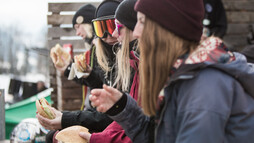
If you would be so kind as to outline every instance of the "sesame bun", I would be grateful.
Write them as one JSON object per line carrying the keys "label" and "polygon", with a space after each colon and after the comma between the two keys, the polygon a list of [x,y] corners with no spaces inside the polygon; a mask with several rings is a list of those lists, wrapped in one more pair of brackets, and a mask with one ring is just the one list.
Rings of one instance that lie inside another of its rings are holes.
{"label": "sesame bun", "polygon": [[63,67],[64,65],[64,61],[69,61],[71,57],[70,58],[70,54],[63,49],[59,44],[56,44],[54,48],[53,46],[50,52],[50,56],[54,64],[59,67]]}
{"label": "sesame bun", "polygon": [[77,125],[73,126],[72,126],[64,129],[57,133],[56,137],[55,138],[59,141],[66,143],[88,143],[88,141],[79,136],[80,131],[81,132],[85,132],[89,133],[87,128]]}
{"label": "sesame bun", "polygon": [[76,55],[74,58],[75,64],[78,70],[78,71],[83,72],[87,70],[86,59],[86,53],[82,53],[84,54]]}

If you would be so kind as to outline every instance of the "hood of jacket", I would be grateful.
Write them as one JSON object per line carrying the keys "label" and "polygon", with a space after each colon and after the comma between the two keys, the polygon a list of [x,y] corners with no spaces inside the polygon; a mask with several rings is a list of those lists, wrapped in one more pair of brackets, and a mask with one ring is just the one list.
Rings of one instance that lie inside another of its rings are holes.
{"label": "hood of jacket", "polygon": [[[205,44],[203,43],[202,42],[203,46],[197,48],[197,51],[203,50],[203,52],[198,53],[199,52],[195,52],[182,62],[174,74],[171,76],[170,81],[174,81],[182,79],[189,79],[194,78],[196,74],[197,74],[202,70],[206,68],[214,68],[226,73],[236,79],[242,86],[245,90],[250,95],[254,98],[254,87],[253,89],[254,81],[254,64],[248,63],[245,56],[241,54],[236,52],[232,53],[226,49],[224,44],[223,43],[220,39],[216,39],[217,44],[214,44],[214,38],[208,39]],[[200,53],[201,53],[202,56],[200,56]],[[204,53],[205,50],[205,55]]]}

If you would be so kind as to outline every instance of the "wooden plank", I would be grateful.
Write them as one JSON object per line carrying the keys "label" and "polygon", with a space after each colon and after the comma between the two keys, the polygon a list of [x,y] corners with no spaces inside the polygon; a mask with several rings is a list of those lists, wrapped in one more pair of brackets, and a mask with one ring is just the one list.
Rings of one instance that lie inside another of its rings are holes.
{"label": "wooden plank", "polygon": [[54,89],[53,90],[51,93],[56,95],[57,93],[57,85],[53,86],[50,86]]}
{"label": "wooden plank", "polygon": [[63,110],[73,111],[78,110],[80,110],[80,108],[82,104],[82,100],[81,99],[77,99],[73,100],[74,99],[68,99],[70,100],[65,100],[63,101],[64,107],[63,105]]}
{"label": "wooden plank", "polygon": [[59,77],[61,78],[57,78],[57,80],[61,80],[61,83],[63,84],[58,84],[58,86],[64,88],[68,89],[71,88],[71,89],[74,88],[81,88],[81,85],[72,80],[68,80],[67,77]]}
{"label": "wooden plank", "polygon": [[73,15],[66,15],[52,14],[53,15],[49,15],[47,16],[48,24],[49,25],[55,25],[68,24],[72,24],[72,21]]}
{"label": "wooden plank", "polygon": [[84,42],[83,40],[48,40],[48,47],[51,48],[55,46],[57,44],[63,45],[64,44],[72,44],[74,50],[77,49],[82,49],[86,50],[90,48],[91,47],[85,47]]}
{"label": "wooden plank", "polygon": [[57,100],[57,95],[58,94],[54,93],[52,94],[51,95],[51,99],[56,100]]}
{"label": "wooden plank", "polygon": [[89,4],[91,4],[95,6],[96,7],[101,3],[99,2],[84,2],[80,3],[48,3],[48,11],[51,12],[55,13],[59,13],[63,11],[76,11],[81,7],[84,5]]}
{"label": "wooden plank", "polygon": [[223,39],[228,47],[230,49],[234,51],[238,51],[242,49],[242,47],[246,46],[247,44],[247,35],[242,35],[238,34],[236,35],[225,35]]}
{"label": "wooden plank", "polygon": [[242,10],[249,11],[254,11],[254,1],[246,0],[223,0],[224,7],[226,11],[244,11]]}
{"label": "wooden plank", "polygon": [[48,37],[55,37],[70,36],[76,36],[76,32],[74,28],[65,28],[55,27],[51,27],[53,28],[48,28]]}
{"label": "wooden plank", "polygon": [[228,26],[227,30],[227,34],[246,34],[246,36],[249,31],[249,24],[244,23],[238,24],[233,23],[229,23]]}
{"label": "wooden plank", "polygon": [[251,12],[250,17],[250,18],[251,21],[249,22],[254,23],[254,12]]}
{"label": "wooden plank", "polygon": [[62,102],[63,104],[62,95],[62,88],[58,86],[62,84],[61,82],[62,81],[57,79],[61,76],[61,72],[57,70],[56,74],[57,72],[56,76],[57,80],[57,86],[58,84],[57,89],[57,100],[58,102],[57,107],[60,111],[61,110],[63,109],[63,105]]}
{"label": "wooden plank", "polygon": [[73,91],[73,89],[70,93],[72,94],[65,95],[65,93],[62,99],[64,100],[68,100],[72,99],[73,100],[78,99],[82,100],[82,92],[79,93],[81,94],[74,94]]}
{"label": "wooden plank", "polygon": [[51,94],[51,99],[53,102],[53,104],[51,106],[57,109],[57,103],[58,105],[57,98],[57,94]]}
{"label": "wooden plank", "polygon": [[229,12],[225,13],[227,14],[227,17],[228,23],[245,23],[254,22],[252,21],[251,20],[251,16],[254,14],[251,12],[247,12],[242,11],[238,12]]}
{"label": "wooden plank", "polygon": [[49,73],[51,76],[55,76],[56,74],[56,67],[55,69],[54,65],[50,57],[49,59],[49,63],[50,73]]}
{"label": "wooden plank", "polygon": [[56,76],[49,75],[51,76],[49,76],[50,80],[50,86],[57,86]]}
{"label": "wooden plank", "polygon": [[69,97],[72,98],[74,97],[72,96],[77,97],[81,97],[82,99],[82,88],[80,85],[79,87],[67,88],[60,87],[62,91],[62,94],[63,98]]}
{"label": "wooden plank", "polygon": [[62,99],[78,99],[76,98],[81,99],[82,99],[82,88],[80,87],[76,88],[67,88],[69,89],[65,88],[61,88],[62,94]]}

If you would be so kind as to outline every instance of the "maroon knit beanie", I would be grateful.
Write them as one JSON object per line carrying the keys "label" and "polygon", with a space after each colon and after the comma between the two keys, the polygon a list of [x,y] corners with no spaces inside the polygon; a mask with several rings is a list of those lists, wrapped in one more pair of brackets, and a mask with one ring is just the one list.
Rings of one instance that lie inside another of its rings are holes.
{"label": "maroon knit beanie", "polygon": [[201,37],[203,27],[202,26],[202,22],[204,15],[204,9],[203,0],[138,0],[135,6],[135,10],[140,12],[144,14],[151,19],[166,29],[182,38],[193,41],[199,41]]}

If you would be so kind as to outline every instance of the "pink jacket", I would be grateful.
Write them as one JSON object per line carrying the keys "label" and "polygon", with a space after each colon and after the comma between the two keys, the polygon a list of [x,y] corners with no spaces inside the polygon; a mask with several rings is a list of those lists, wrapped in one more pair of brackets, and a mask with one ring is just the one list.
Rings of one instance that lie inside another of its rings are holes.
{"label": "pink jacket", "polygon": [[106,143],[132,143],[132,142],[128,136],[126,136],[124,131],[120,125],[118,124],[116,123],[118,122],[113,121],[103,132],[95,133],[92,134],[90,139],[90,143],[101,143],[102,141]]}

